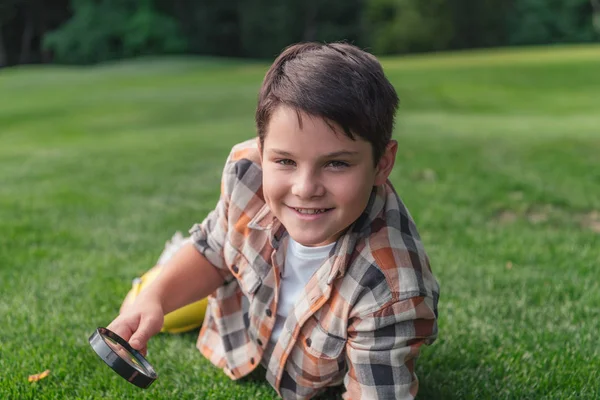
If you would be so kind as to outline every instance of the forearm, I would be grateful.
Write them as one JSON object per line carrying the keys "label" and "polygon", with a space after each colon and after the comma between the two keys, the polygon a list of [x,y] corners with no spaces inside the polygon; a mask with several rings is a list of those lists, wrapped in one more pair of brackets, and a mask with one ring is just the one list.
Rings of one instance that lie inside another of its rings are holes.
{"label": "forearm", "polygon": [[219,272],[195,247],[193,243],[188,243],[181,248],[170,260],[161,267],[161,271],[157,278],[146,288],[145,288],[135,302],[150,298],[158,299],[165,315],[186,305],[206,297],[223,284],[223,277]]}

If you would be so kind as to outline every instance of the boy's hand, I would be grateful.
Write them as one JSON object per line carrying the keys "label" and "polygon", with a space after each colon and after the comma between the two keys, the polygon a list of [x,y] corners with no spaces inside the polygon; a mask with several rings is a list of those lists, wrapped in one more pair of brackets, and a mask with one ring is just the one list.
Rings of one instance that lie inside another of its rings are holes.
{"label": "boy's hand", "polygon": [[164,321],[164,314],[160,302],[150,299],[140,297],[130,306],[107,326],[107,328],[129,342],[131,346],[145,356],[147,352],[147,344],[150,338],[161,331]]}
{"label": "boy's hand", "polygon": [[160,332],[164,323],[164,316],[169,313],[194,302],[203,299],[223,284],[224,278],[221,272],[213,265],[198,251],[193,243],[188,243],[181,248],[170,260],[161,267],[161,272],[148,286],[143,288],[132,303],[128,302],[121,310],[121,314],[106,327],[125,340],[135,349],[145,355],[147,343],[151,337]]}

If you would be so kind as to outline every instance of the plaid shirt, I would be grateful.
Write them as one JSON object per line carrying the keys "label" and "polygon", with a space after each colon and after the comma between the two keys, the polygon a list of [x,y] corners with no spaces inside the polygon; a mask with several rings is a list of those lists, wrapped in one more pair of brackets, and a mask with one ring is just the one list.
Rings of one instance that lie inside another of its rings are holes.
{"label": "plaid shirt", "polygon": [[197,343],[199,351],[234,380],[251,373],[261,362],[266,366],[267,380],[284,399],[305,399],[314,396],[326,387],[345,383],[344,399],[411,399],[417,394],[418,381],[414,372],[415,362],[422,344],[431,344],[437,336],[437,308],[439,286],[432,272],[413,220],[389,183],[375,188],[364,212],[337,242],[329,257],[311,278],[288,316],[278,341],[272,345],[269,339],[276,319],[280,282],[288,235],[285,229],[266,204],[263,197],[261,164],[255,139],[234,146],[224,168],[220,201],[202,223],[193,226],[190,233],[196,247],[225,277],[225,283],[209,296],[207,313]]}

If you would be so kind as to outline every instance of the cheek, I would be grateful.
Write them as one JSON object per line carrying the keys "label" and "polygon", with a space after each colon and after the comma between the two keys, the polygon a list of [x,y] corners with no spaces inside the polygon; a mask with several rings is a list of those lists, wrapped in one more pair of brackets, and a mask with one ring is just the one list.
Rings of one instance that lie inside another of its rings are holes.
{"label": "cheek", "polygon": [[285,187],[284,182],[278,174],[268,170],[263,171],[263,179],[262,183],[264,196],[267,201],[272,201],[282,197],[285,192]]}
{"label": "cheek", "polygon": [[364,208],[367,202],[373,185],[369,185],[365,180],[365,176],[361,178],[356,178],[345,180],[336,180],[331,187],[331,191],[340,205],[352,206],[352,208]]}

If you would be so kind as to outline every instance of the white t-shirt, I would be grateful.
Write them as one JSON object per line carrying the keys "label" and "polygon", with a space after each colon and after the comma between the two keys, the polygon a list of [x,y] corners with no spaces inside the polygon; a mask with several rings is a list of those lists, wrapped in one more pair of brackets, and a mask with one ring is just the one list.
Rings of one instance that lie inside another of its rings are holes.
{"label": "white t-shirt", "polygon": [[280,334],[288,315],[302,291],[312,276],[328,257],[331,250],[334,246],[335,242],[324,246],[314,247],[307,247],[300,244],[289,237],[287,249],[280,286],[278,306],[275,323],[270,340],[276,342]]}

